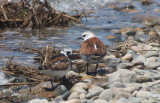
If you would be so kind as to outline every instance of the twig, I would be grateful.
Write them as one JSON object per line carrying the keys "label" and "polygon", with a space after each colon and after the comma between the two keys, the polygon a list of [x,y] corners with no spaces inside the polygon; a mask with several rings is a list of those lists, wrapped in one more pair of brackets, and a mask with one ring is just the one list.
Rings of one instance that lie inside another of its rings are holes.
{"label": "twig", "polygon": [[62,16],[66,17],[75,21],[80,22],[80,20],[68,15],[62,14]]}
{"label": "twig", "polygon": [[49,45],[47,45],[46,48],[46,53],[44,61],[42,65],[44,65],[47,61],[48,57]]}
{"label": "twig", "polygon": [[8,18],[5,11],[3,7],[3,6],[2,4],[1,9],[2,9],[5,20],[8,20]]}
{"label": "twig", "polygon": [[114,52],[119,52],[117,53],[121,52],[116,50],[110,49],[106,49],[109,51]]}

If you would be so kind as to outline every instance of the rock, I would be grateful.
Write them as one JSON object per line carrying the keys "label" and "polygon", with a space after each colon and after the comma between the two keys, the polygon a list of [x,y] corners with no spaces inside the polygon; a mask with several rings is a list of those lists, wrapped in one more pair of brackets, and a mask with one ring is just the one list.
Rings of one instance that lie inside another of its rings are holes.
{"label": "rock", "polygon": [[152,31],[148,32],[148,35],[151,37],[156,37],[157,35],[157,33]]}
{"label": "rock", "polygon": [[156,68],[160,67],[160,62],[154,62],[156,63],[152,63],[148,65],[147,65],[145,69],[158,69]]}
{"label": "rock", "polygon": [[121,29],[120,30],[121,34],[127,35],[128,36],[133,36],[137,33],[136,32],[133,28],[123,28]]}
{"label": "rock", "polygon": [[124,91],[124,88],[114,88],[112,89],[115,95],[114,98],[115,99],[117,100],[122,97],[127,98],[129,98],[131,95],[131,93],[127,91]]}
{"label": "rock", "polygon": [[72,92],[70,96],[69,95],[68,100],[74,99],[78,99],[79,98],[79,94],[76,92]]}
{"label": "rock", "polygon": [[145,66],[146,64],[146,66],[152,64],[150,63],[154,63],[158,61],[159,59],[159,57],[148,57],[150,58],[146,58]]}
{"label": "rock", "polygon": [[86,94],[82,93],[80,94],[79,95],[79,99],[82,100],[86,98]]}
{"label": "rock", "polygon": [[132,95],[136,97],[143,97],[148,98],[152,96],[153,94],[151,92],[147,91],[135,91],[135,93],[134,91]]}
{"label": "rock", "polygon": [[61,101],[64,101],[62,96],[58,96],[56,97],[55,97],[54,101],[58,103]]}
{"label": "rock", "polygon": [[135,40],[139,42],[144,43],[149,39],[148,35],[142,34],[136,34],[134,38]]}
{"label": "rock", "polygon": [[89,89],[89,93],[86,95],[86,99],[89,99],[95,96],[98,96],[104,89],[100,87],[96,86],[97,87],[92,87],[94,88]]}
{"label": "rock", "polygon": [[147,98],[149,99],[144,99],[139,102],[142,103],[159,103],[160,98],[159,100],[152,98]]}
{"label": "rock", "polygon": [[152,82],[153,80],[152,81],[153,78],[145,76],[138,76],[136,79],[136,83],[143,83],[148,82]]}
{"label": "rock", "polygon": [[129,54],[127,54],[120,59],[125,60],[131,61],[133,59],[133,55],[128,53]]}
{"label": "rock", "polygon": [[114,96],[114,94],[112,90],[111,89],[107,89],[103,91],[102,91],[99,96],[99,99],[101,99],[105,100],[109,102],[111,100],[113,100]]}
{"label": "rock", "polygon": [[108,75],[109,79],[109,82],[112,83],[116,82],[129,83],[135,82],[136,78],[136,74],[132,71],[131,71],[124,69],[119,69],[119,70],[113,73]]}
{"label": "rock", "polygon": [[132,46],[131,48],[133,51],[138,52],[142,51],[142,49],[138,46]]}
{"label": "rock", "polygon": [[52,92],[54,92],[56,96],[58,96],[63,94],[68,91],[67,90],[67,89],[64,85],[60,85]]}
{"label": "rock", "polygon": [[95,99],[93,103],[108,103],[108,102],[102,99],[96,99],[96,101]]}
{"label": "rock", "polygon": [[118,71],[120,69],[129,69],[134,66],[133,65],[132,63],[121,63],[118,65],[117,66]]}
{"label": "rock", "polygon": [[4,97],[8,97],[12,95],[14,92],[10,89],[4,89],[3,91],[2,89],[2,94]]}
{"label": "rock", "polygon": [[89,99],[85,99],[81,100],[81,103],[93,103],[93,100]]}
{"label": "rock", "polygon": [[160,45],[160,44],[156,43],[149,43],[148,45],[152,46],[153,47],[159,47]]}
{"label": "rock", "polygon": [[34,99],[27,102],[28,103],[48,103],[50,102],[46,99]]}
{"label": "rock", "polygon": [[105,63],[109,64],[106,66],[110,67],[115,68],[117,64],[119,64],[121,61],[121,59],[113,57],[114,58],[107,58],[109,59],[105,60]]}
{"label": "rock", "polygon": [[69,91],[65,92],[63,95],[62,93],[62,98],[65,100],[67,100],[68,96],[69,97],[71,93],[72,92]]}
{"label": "rock", "polygon": [[141,62],[145,63],[146,58],[144,56],[140,55],[136,55],[133,59],[132,62]]}
{"label": "rock", "polygon": [[78,83],[77,83],[73,86],[78,87],[79,87],[86,90],[88,89],[88,85],[86,83],[80,82]]}
{"label": "rock", "polygon": [[111,84],[110,87],[111,88],[125,88],[126,87],[123,83],[119,82],[115,82]]}
{"label": "rock", "polygon": [[83,82],[87,83],[89,85],[93,83],[91,79],[84,79]]}
{"label": "rock", "polygon": [[131,103],[128,101],[129,100],[123,97],[122,97],[117,100],[112,100],[108,103]]}
{"label": "rock", "polygon": [[158,67],[157,70],[160,71],[160,67]]}
{"label": "rock", "polygon": [[108,74],[112,73],[116,71],[116,69],[111,67],[106,66],[102,69],[104,69],[107,74]]}
{"label": "rock", "polygon": [[160,79],[160,75],[158,73],[156,76],[155,74],[153,78],[156,80],[159,80]]}
{"label": "rock", "polygon": [[151,51],[143,55],[147,58],[152,57],[154,56],[157,57],[159,56],[159,53],[155,51]]}
{"label": "rock", "polygon": [[63,101],[58,102],[60,103],[80,103],[82,102],[78,99],[71,99],[73,100]]}
{"label": "rock", "polygon": [[146,98],[134,97],[132,97],[132,96],[127,99],[132,103],[142,103],[140,101]]}
{"label": "rock", "polygon": [[84,93],[86,94],[87,93],[86,90],[82,89],[84,88],[77,87],[73,87],[71,90],[71,92]]}

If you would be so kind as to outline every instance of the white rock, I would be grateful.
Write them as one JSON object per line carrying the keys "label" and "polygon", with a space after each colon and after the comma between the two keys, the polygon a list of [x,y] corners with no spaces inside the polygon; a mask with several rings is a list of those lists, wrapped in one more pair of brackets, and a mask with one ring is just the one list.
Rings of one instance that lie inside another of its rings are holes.
{"label": "white rock", "polygon": [[68,100],[74,99],[78,99],[79,98],[79,94],[76,92],[72,92],[70,96],[69,95]]}
{"label": "white rock", "polygon": [[71,92],[84,93],[86,94],[88,92],[82,88],[78,87],[73,87],[71,90]]}
{"label": "white rock", "polygon": [[79,99],[81,100],[85,99],[86,95],[87,94],[82,93],[80,94],[79,95]]}
{"label": "white rock", "polygon": [[96,99],[96,101],[95,99],[93,103],[108,103],[108,102],[102,99]]}
{"label": "white rock", "polygon": [[46,99],[34,99],[27,102],[28,103],[48,103],[50,102]]}
{"label": "white rock", "polygon": [[88,89],[88,85],[82,82],[78,82],[80,83],[77,83],[73,86],[82,88],[86,90]]}
{"label": "white rock", "polygon": [[78,99],[71,99],[73,100],[63,101],[58,102],[60,103],[80,103],[82,102]]}
{"label": "white rock", "polygon": [[127,54],[120,59],[125,60],[131,61],[133,59],[133,55],[131,54]]}

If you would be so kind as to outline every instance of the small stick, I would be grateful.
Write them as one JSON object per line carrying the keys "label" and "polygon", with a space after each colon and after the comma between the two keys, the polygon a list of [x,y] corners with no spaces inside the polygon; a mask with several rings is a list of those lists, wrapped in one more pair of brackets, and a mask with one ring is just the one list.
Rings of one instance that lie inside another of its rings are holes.
{"label": "small stick", "polygon": [[42,65],[44,65],[47,61],[48,57],[49,45],[47,45],[46,48],[46,53],[44,61]]}
{"label": "small stick", "polygon": [[2,9],[5,20],[8,20],[8,18],[5,11],[3,7],[3,6],[2,4],[1,9]]}

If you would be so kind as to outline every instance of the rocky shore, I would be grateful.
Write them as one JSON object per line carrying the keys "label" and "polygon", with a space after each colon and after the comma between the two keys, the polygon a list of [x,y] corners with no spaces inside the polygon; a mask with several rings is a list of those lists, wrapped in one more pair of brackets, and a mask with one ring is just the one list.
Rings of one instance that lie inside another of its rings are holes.
{"label": "rocky shore", "polygon": [[[48,91],[44,90],[44,87],[51,87],[50,82],[43,82],[35,86],[30,87],[24,84],[22,87],[13,87],[9,89],[4,89],[0,91],[0,95],[4,98],[11,98],[10,102],[16,98],[16,101],[31,103],[156,103],[160,102],[160,34],[159,29],[160,31],[160,25],[156,23],[152,23],[140,28],[124,28],[117,30],[111,30],[116,34],[120,35],[126,39],[122,42],[113,43],[112,45],[108,46],[107,54],[104,58],[99,67],[97,71],[97,75],[93,77],[94,76],[87,76],[85,73],[84,64],[81,59],[72,60],[73,64],[72,70],[65,77],[78,76],[82,77],[73,83],[69,82],[64,82],[67,84],[72,83],[70,84],[74,85],[69,88],[64,85],[60,84],[57,88],[52,91]],[[78,71],[82,71],[79,75]],[[89,67],[91,68],[95,66],[95,65]],[[20,80],[24,81],[22,78]],[[2,98],[1,101],[4,102]]]}

